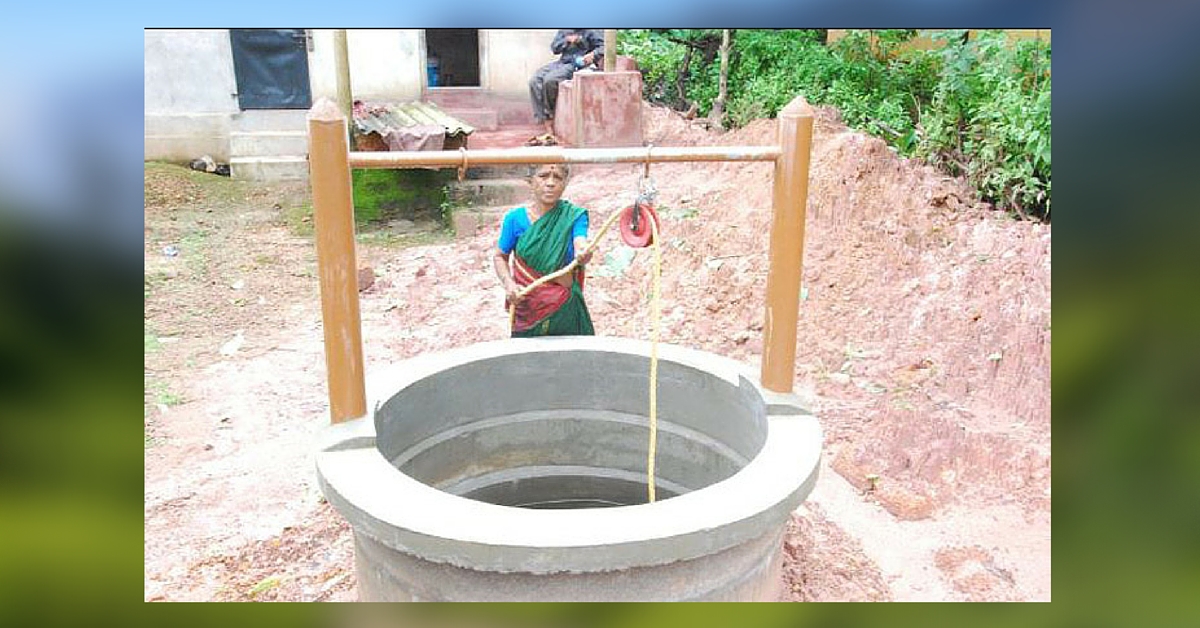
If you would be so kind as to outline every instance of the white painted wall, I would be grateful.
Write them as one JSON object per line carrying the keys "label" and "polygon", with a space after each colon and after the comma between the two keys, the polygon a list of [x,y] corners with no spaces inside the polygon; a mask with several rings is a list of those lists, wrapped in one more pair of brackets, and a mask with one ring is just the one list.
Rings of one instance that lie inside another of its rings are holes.
{"label": "white painted wall", "polygon": [[[347,30],[347,44],[353,97],[368,100],[415,100],[420,98],[425,84],[425,47],[423,31],[412,29]],[[522,97],[528,96],[528,80],[537,69],[555,58],[549,48],[555,29],[481,29],[479,33],[481,62],[481,87],[504,95]],[[314,100],[323,96],[336,99],[336,69],[333,47],[333,31],[329,29],[313,30],[314,48],[310,55],[310,69]]]}
{"label": "white painted wall", "polygon": [[146,159],[184,161],[207,154],[220,162],[228,159],[228,140],[232,116],[239,111],[235,94],[236,85],[228,30],[198,30],[164,29],[144,31],[144,155]]}
{"label": "white painted wall", "polygon": [[480,31],[481,47],[484,51],[480,62],[487,83],[483,86],[503,95],[527,97],[529,92],[528,83],[534,72],[543,65],[555,59],[557,55],[551,53],[549,48],[557,29],[528,29],[522,30],[492,29]]}
{"label": "white painted wall", "polygon": [[[347,33],[347,47],[351,78],[351,87],[354,98],[366,100],[415,100],[420,98],[424,79],[424,56],[421,47],[421,31],[408,29],[356,30],[350,29]],[[329,29],[313,30],[313,51],[309,54],[310,72],[314,101],[321,97],[336,98],[336,71],[333,30]]]}
{"label": "white painted wall", "polygon": [[170,30],[145,30],[144,70],[145,110],[146,114],[165,113],[237,113],[236,85],[229,34],[228,30]]}

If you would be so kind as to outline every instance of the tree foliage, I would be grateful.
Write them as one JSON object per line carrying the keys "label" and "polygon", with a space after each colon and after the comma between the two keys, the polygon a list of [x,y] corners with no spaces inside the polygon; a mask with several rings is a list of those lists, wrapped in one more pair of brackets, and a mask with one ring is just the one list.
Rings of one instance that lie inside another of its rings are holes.
{"label": "tree foliage", "polygon": [[[1049,218],[1051,203],[1051,85],[1049,44],[1035,40],[1010,41],[1002,31],[982,31],[970,38],[965,31],[940,31],[933,35],[936,45],[930,49],[908,45],[918,32],[911,30],[854,31],[826,46],[824,30],[735,30],[731,52],[724,124],[736,127],[758,118],[771,117],[800,93],[811,103],[836,106],[849,126],[882,137],[904,155],[923,158],[955,175],[965,175],[987,200],[1010,211]],[[618,51],[636,58],[643,72],[646,98],[682,111],[694,107],[699,115],[707,116],[718,93],[720,29],[676,30],[621,30]]]}

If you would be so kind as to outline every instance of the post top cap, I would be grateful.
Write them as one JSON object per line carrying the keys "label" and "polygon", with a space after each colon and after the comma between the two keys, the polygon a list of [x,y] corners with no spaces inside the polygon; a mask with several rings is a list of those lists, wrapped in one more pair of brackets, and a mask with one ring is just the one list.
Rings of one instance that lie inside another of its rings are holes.
{"label": "post top cap", "polygon": [[320,121],[328,121],[333,122],[343,120],[346,118],[333,100],[327,97],[320,97],[310,110],[307,116],[309,120]]}

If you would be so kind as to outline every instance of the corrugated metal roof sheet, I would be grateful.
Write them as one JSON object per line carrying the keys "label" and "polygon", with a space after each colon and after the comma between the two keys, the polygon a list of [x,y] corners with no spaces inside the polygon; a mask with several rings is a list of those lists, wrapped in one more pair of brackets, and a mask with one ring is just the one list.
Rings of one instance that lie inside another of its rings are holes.
{"label": "corrugated metal roof sheet", "polygon": [[407,127],[441,125],[448,136],[469,135],[475,130],[472,126],[445,113],[432,103],[413,101],[405,103],[393,103],[377,105],[365,105],[355,108],[354,118],[355,124],[360,133],[378,132],[382,137],[391,129],[399,129]]}

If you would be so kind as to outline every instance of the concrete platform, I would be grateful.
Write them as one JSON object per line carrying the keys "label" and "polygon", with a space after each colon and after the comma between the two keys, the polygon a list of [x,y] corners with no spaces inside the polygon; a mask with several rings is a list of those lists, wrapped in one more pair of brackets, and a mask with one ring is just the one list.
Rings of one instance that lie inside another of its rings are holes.
{"label": "concrete platform", "polygon": [[564,144],[574,147],[626,147],[643,145],[642,96],[642,78],[640,73],[635,71],[595,72],[576,72],[571,79],[560,84],[554,123],[555,133]]}

